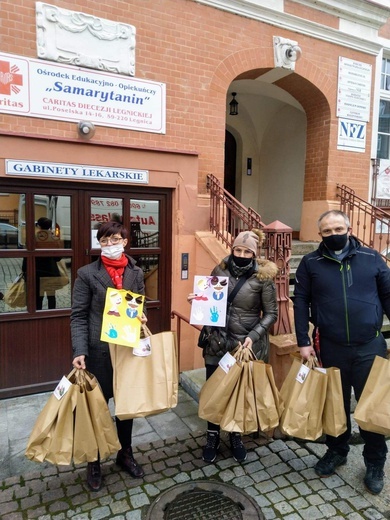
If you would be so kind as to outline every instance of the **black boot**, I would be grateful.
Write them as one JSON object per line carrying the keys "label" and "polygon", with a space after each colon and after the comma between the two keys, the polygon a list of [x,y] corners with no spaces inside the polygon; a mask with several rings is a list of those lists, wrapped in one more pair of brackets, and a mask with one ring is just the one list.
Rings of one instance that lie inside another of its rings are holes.
{"label": "black boot", "polygon": [[382,491],[384,484],[384,464],[377,464],[366,462],[366,473],[364,478],[364,482],[365,486],[370,493],[374,494],[378,494]]}
{"label": "black boot", "polygon": [[98,460],[94,462],[89,462],[87,466],[87,481],[89,488],[93,491],[99,491],[102,486],[102,478],[100,461]]}
{"label": "black boot", "polygon": [[203,453],[202,457],[205,462],[213,463],[216,459],[218,451],[220,444],[220,436],[218,431],[208,430],[207,433],[207,438],[205,447],[203,449]]}
{"label": "black boot", "polygon": [[145,475],[144,471],[140,465],[138,465],[133,456],[132,448],[131,447],[124,449],[122,449],[118,452],[116,460],[116,464],[126,471],[134,478],[141,478]]}

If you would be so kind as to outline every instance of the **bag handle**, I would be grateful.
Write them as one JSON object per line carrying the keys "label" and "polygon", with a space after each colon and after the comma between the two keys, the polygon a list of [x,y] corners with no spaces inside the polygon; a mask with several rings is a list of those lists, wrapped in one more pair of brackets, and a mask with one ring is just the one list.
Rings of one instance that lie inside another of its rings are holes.
{"label": "bag handle", "polygon": [[243,347],[244,346],[240,342],[236,348],[232,353],[232,354],[238,362],[246,362],[253,361],[257,360],[256,356],[251,348]]}
{"label": "bag handle", "polygon": [[152,332],[150,330],[147,326],[146,324],[142,324],[141,327],[144,338],[152,336]]}

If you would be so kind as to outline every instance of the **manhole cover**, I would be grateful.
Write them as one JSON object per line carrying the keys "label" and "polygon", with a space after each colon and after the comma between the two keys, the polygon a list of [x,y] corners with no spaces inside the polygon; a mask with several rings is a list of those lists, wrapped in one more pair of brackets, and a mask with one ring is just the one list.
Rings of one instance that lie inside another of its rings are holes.
{"label": "manhole cover", "polygon": [[144,520],[266,520],[257,504],[250,496],[231,485],[217,482],[200,480],[195,482],[180,484],[160,494],[150,507]]}

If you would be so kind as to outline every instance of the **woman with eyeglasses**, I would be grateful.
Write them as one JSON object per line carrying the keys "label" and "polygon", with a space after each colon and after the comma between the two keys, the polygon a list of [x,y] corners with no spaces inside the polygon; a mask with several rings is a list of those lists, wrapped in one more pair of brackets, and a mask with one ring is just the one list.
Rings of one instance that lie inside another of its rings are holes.
{"label": "woman with eyeglasses", "polygon": [[[101,247],[101,254],[99,259],[79,269],[74,285],[71,315],[71,333],[73,353],[73,366],[78,369],[86,369],[97,377],[107,402],[113,395],[113,370],[109,350],[109,344],[100,340],[107,287],[125,289],[138,294],[145,294],[143,273],[131,257],[125,254],[124,250],[128,242],[128,232],[120,222],[111,221],[101,225],[97,232],[97,239]],[[132,449],[132,434],[133,420],[120,420],[116,418],[118,436],[122,449],[117,453],[116,463],[134,478],[141,478],[145,475],[143,470],[134,459]],[[102,485],[102,478],[100,460],[87,464],[87,483],[92,491],[98,491]],[[143,315],[141,321],[145,323],[147,318]]]}

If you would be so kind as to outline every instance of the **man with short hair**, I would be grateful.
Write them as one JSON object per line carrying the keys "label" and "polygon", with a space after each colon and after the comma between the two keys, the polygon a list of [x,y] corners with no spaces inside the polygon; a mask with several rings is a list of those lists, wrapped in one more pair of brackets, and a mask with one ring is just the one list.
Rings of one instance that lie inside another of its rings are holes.
{"label": "man with short hair", "polygon": [[[351,235],[352,229],[347,215],[341,211],[331,210],[322,214],[318,219],[319,234],[322,240],[317,250],[304,256],[297,268],[294,295],[294,312],[297,341],[301,355],[304,360],[316,355],[309,334],[309,322],[314,323],[314,331],[319,333],[320,355],[324,367],[336,367],[340,369],[347,424],[346,432],[337,437],[326,436],[327,452],[317,463],[314,469],[321,478],[334,474],[336,468],[346,463],[349,450],[348,443],[351,435],[350,404],[352,387],[357,401],[361,395],[376,355],[385,358],[387,354],[387,346],[381,331],[384,311],[390,319],[390,270],[377,251],[362,246],[356,238]],[[385,436],[360,429],[364,444],[363,455],[366,468],[364,483],[369,492],[376,494],[382,492],[387,448]]]}

